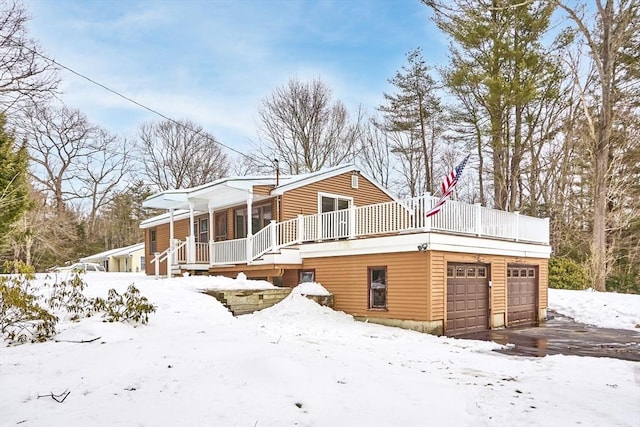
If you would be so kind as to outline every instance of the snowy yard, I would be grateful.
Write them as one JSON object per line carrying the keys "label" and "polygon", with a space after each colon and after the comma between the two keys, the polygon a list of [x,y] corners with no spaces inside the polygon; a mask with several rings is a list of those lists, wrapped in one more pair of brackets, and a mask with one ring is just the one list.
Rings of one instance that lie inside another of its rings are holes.
{"label": "snowy yard", "polygon": [[[508,356],[492,351],[498,344],[441,337],[354,321],[350,316],[320,306],[295,293],[276,306],[254,314],[235,318],[213,297],[196,292],[197,288],[219,286],[221,278],[194,277],[157,280],[143,275],[110,273],[88,275],[88,294],[104,296],[111,286],[122,292],[132,282],[158,307],[147,325],[112,324],[93,318],[59,324],[58,342],[7,347],[0,343],[0,426],[8,426],[322,426],[568,426],[640,426],[640,364],[615,359],[562,356],[531,358]],[[640,320],[640,296],[600,294],[595,292],[550,290],[550,307],[585,322],[632,329]],[[71,391],[63,404],[42,396]],[[101,337],[92,343],[67,342]]]}

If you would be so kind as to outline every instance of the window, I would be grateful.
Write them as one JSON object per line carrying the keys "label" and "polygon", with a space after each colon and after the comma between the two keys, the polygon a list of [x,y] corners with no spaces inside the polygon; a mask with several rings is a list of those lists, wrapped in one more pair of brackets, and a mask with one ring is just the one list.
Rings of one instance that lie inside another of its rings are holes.
{"label": "window", "polygon": [[238,209],[234,211],[234,218],[235,216],[234,225],[235,226],[234,233],[234,238],[242,238],[246,237],[247,232],[246,227],[246,215],[247,209]]}
{"label": "window", "polygon": [[206,243],[209,239],[209,234],[208,219],[206,218],[201,218],[197,224],[196,225],[196,230],[195,230],[198,242]]}
{"label": "window", "polygon": [[314,282],[315,280],[315,270],[300,270],[299,273],[299,283]]}
{"label": "window", "polygon": [[467,277],[470,278],[475,278],[476,276],[476,267],[467,267]]}
{"label": "window", "polygon": [[454,277],[454,267],[452,266],[447,266],[447,277]]}
{"label": "window", "polygon": [[465,267],[461,266],[456,266],[456,270],[455,275],[457,277],[465,277]]}
{"label": "window", "polygon": [[257,206],[252,207],[252,227],[254,235],[258,231],[268,226],[272,218],[272,214],[271,203],[263,205]]}
{"label": "window", "polygon": [[477,277],[480,278],[486,278],[487,276],[487,271],[486,267],[477,267]]}
{"label": "window", "polygon": [[507,276],[508,278],[511,277],[511,271],[512,271],[511,269],[507,269]]}
{"label": "window", "polygon": [[150,253],[153,254],[157,252],[157,235],[155,227],[154,229],[149,229],[149,243]]}
{"label": "window", "polygon": [[[268,225],[272,218],[271,202],[267,204],[252,207],[252,233],[254,234]],[[243,238],[247,236],[247,208],[243,209],[238,209],[234,210],[235,222],[235,238]]]}
{"label": "window", "polygon": [[512,277],[519,277],[519,270],[517,269],[513,269],[512,272]]}
{"label": "window", "polygon": [[535,277],[535,269],[531,268],[532,269],[528,269],[528,277],[533,277],[531,278]]}
{"label": "window", "polygon": [[321,213],[330,212],[347,209],[351,206],[351,199],[323,195],[320,197],[321,201]]}
{"label": "window", "polygon": [[214,231],[215,235],[215,241],[223,241],[227,239],[227,212],[219,212],[215,214],[215,227]]}
{"label": "window", "polygon": [[527,277],[527,269],[524,269],[524,268],[520,270],[520,277]]}
{"label": "window", "polygon": [[387,271],[386,267],[368,267],[369,291],[369,308],[387,308],[387,283],[386,279],[387,275]]}
{"label": "window", "polygon": [[352,176],[351,174],[351,188],[354,189],[358,189],[358,176],[357,174],[353,174]]}

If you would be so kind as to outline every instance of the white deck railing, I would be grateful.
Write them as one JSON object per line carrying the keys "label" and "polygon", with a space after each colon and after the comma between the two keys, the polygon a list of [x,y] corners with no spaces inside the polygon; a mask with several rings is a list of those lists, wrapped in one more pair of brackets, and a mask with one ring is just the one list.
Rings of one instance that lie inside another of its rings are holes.
{"label": "white deck railing", "polygon": [[[437,198],[426,196],[395,201],[306,216],[300,215],[296,218],[278,223],[274,221],[249,238],[207,243],[195,243],[195,262],[213,265],[223,265],[249,263],[267,253],[294,244],[340,239],[345,239],[414,231],[436,231],[543,244],[549,244],[549,220],[530,217],[512,213],[449,200],[438,213],[428,218],[423,214],[436,204]],[[177,261],[182,264],[188,259],[187,252],[190,245],[180,242],[177,252]]]}

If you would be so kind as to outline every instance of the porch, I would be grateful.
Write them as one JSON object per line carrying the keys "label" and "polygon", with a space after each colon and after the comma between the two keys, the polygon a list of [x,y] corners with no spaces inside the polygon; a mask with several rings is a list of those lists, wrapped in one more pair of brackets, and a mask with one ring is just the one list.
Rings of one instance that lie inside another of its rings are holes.
{"label": "porch", "polygon": [[[302,263],[295,251],[289,250],[297,245],[327,241],[344,240],[423,232],[434,232],[545,245],[549,245],[549,218],[542,219],[483,207],[478,204],[468,204],[455,201],[448,201],[439,213],[428,218],[423,214],[431,209],[439,199],[428,195],[407,199],[357,207],[311,215],[300,215],[296,218],[280,222],[273,220],[265,227],[245,238],[221,241],[214,241],[214,235],[209,236],[208,242],[198,242],[192,232],[185,240],[171,238],[169,246],[164,252],[154,254],[155,271],[158,276],[160,263],[167,260],[169,276],[172,270],[191,270],[214,271],[218,267],[245,265],[288,263]],[[191,223],[194,218],[191,210]]]}

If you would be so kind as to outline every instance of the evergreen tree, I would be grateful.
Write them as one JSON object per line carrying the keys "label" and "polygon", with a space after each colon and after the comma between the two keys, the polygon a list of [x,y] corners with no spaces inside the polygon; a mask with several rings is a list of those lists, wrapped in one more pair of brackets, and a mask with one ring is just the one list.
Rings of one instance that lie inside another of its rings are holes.
{"label": "evergreen tree", "polygon": [[394,147],[396,153],[407,155],[406,150],[415,151],[416,148],[422,155],[422,162],[424,169],[424,190],[430,192],[434,190],[433,173],[433,159],[436,140],[441,131],[436,119],[440,116],[441,108],[439,98],[435,95],[436,83],[430,74],[430,68],[423,58],[421,49],[417,48],[407,54],[408,65],[403,66],[389,81],[396,89],[396,93],[383,95],[387,103],[378,108],[385,116],[384,130],[409,134],[408,140],[417,142],[419,147],[408,146]]}
{"label": "evergreen tree", "polygon": [[0,245],[6,242],[10,230],[13,225],[28,208],[29,204],[27,195],[28,195],[27,171],[28,163],[28,154],[25,147],[16,147],[14,135],[6,130],[6,123],[4,115],[0,114]]}

